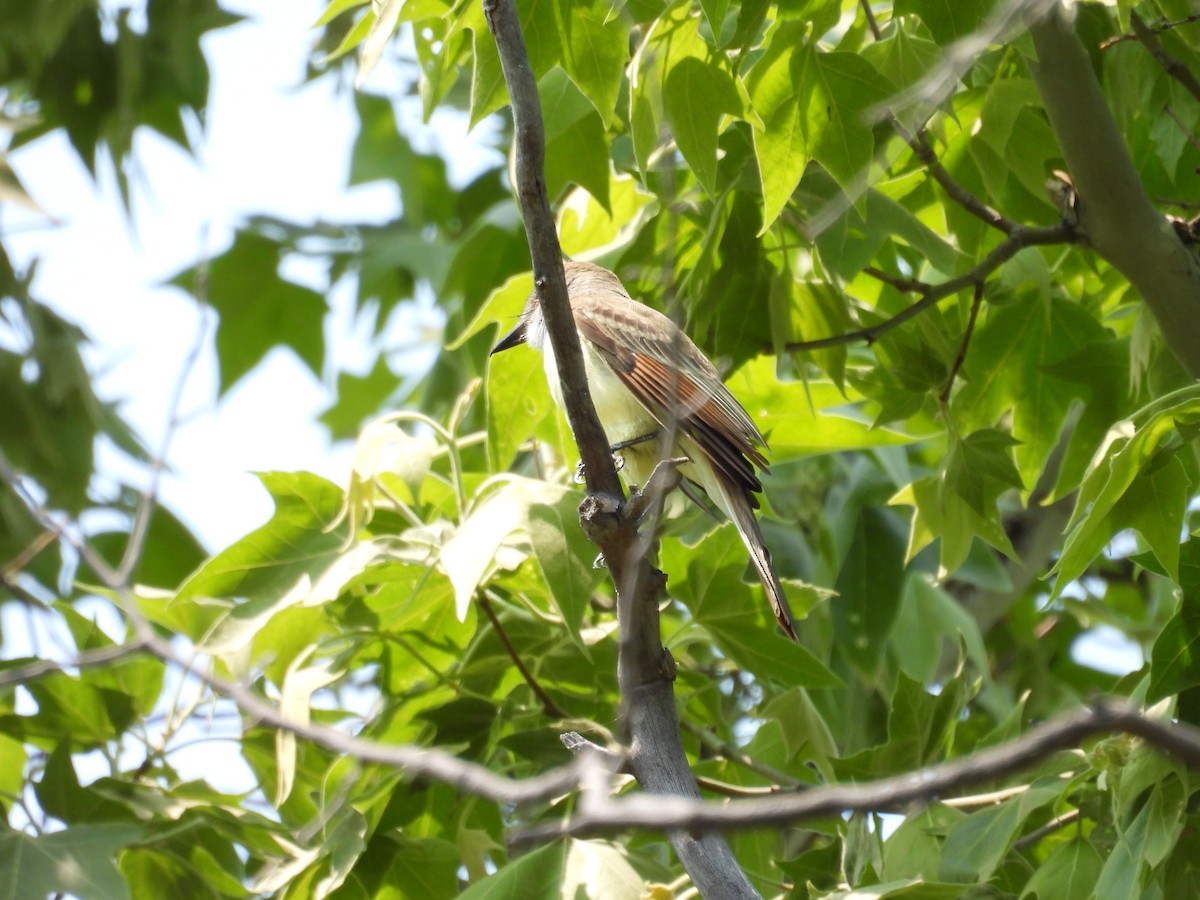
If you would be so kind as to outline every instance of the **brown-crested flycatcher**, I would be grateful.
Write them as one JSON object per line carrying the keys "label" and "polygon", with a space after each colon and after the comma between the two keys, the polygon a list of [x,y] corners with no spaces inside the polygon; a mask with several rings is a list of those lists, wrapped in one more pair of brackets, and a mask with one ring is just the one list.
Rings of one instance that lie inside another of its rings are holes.
{"label": "brown-crested flycatcher", "polygon": [[[670,318],[632,299],[616,275],[594,264],[568,261],[564,264],[568,294],[582,346],[589,388],[601,425],[624,462],[623,470],[631,484],[644,485],[663,454],[661,434],[674,432],[676,442],[665,457],[686,457],[680,475],[701,488],[735,525],[748,550],[781,628],[793,641],[797,639],[791,611],[754,514],[762,487],[754,467],[767,471],[765,439],[736,398],[726,388],[713,364]],[[491,354],[525,343],[544,353],[544,367],[552,396],[558,407],[563,407],[562,390],[537,291],[532,293],[516,326],[493,347]]]}

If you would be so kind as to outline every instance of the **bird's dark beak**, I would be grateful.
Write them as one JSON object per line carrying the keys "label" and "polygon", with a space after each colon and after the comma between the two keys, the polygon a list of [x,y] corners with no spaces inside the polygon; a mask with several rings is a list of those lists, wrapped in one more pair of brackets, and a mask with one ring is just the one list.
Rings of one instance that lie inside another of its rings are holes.
{"label": "bird's dark beak", "polygon": [[497,342],[488,355],[493,355],[500,352],[517,346],[526,342],[526,321],[523,316],[515,327]]}

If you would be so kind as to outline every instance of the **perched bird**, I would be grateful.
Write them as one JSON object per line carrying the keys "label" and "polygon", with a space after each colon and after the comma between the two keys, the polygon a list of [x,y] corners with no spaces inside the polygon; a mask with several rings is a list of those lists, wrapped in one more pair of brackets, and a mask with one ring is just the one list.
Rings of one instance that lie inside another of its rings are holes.
{"label": "perched bird", "polygon": [[[792,640],[797,640],[792,614],[754,513],[762,487],[754,467],[767,471],[766,441],[741,404],[727,389],[714,365],[669,317],[632,299],[615,273],[589,263],[567,261],[564,266],[569,297],[582,348],[589,388],[597,414],[615,451],[624,461],[623,471],[631,484],[644,485],[663,455],[662,433],[674,427],[675,445],[665,457],[687,457],[679,472],[686,480],[699,487],[735,525],[748,550],[781,628]],[[523,343],[543,352],[545,372],[554,402],[563,407],[561,384],[536,290],[530,297],[516,326],[492,348],[492,355]]]}

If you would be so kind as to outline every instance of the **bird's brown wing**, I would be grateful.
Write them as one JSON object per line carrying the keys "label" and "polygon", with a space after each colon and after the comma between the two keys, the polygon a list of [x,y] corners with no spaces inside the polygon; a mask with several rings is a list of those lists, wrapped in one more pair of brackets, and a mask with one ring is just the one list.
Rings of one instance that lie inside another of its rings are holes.
{"label": "bird's brown wing", "polygon": [[721,381],[716,370],[687,337],[678,331],[674,340],[655,339],[654,335],[664,333],[661,323],[636,321],[645,317],[661,317],[660,313],[633,302],[617,311],[609,307],[576,302],[575,317],[580,334],[589,341],[635,398],[665,427],[670,421],[670,410],[675,410],[677,428],[695,442],[719,473],[733,485],[749,493],[763,490],[754,466],[766,470],[768,462],[758,446],[766,443],[746,412]]}

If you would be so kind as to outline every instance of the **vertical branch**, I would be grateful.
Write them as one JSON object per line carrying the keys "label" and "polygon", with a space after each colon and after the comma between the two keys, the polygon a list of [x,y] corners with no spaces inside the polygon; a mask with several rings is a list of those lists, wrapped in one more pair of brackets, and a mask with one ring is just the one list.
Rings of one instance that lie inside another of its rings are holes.
{"label": "vertical branch", "polygon": [[961,343],[949,373],[939,397],[940,405],[944,408],[949,401],[951,392],[965,359],[973,333],[984,294],[984,283],[981,281],[976,284],[968,320]]}
{"label": "vertical branch", "polygon": [[[605,436],[588,390],[581,349],[570,309],[558,239],[546,189],[544,171],[545,140],[536,83],[529,62],[514,0],[482,0],[485,16],[496,42],[513,110],[516,186],[533,261],[535,281],[562,385],[563,403],[585,467],[588,495],[581,507],[581,519],[590,538],[600,546],[616,584],[620,633],[618,675],[630,744],[629,767],[647,792],[699,799],[700,794],[684,751],[674,703],[673,663],[661,644],[657,604],[665,581],[640,551],[636,519],[621,512],[624,498]],[[702,895],[740,900],[759,897],[721,834],[675,831],[669,836],[682,864]]]}
{"label": "vertical branch", "polygon": [[567,418],[577,441],[585,469],[588,492],[623,497],[607,439],[595,411],[587,383],[579,339],[570,310],[559,242],[547,192],[544,173],[545,139],[539,96],[513,0],[482,0],[485,16],[498,48],[504,78],[509,92],[514,122],[516,187],[531,253],[535,283],[558,368]]}

